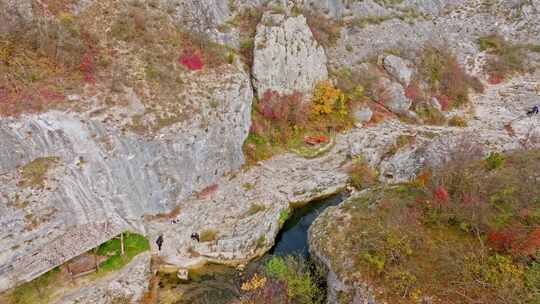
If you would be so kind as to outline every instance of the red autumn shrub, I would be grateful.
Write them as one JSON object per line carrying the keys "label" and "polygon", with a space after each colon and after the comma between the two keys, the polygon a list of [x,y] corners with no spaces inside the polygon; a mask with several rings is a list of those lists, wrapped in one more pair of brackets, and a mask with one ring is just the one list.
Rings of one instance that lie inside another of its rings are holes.
{"label": "red autumn shrub", "polygon": [[414,84],[410,84],[410,85],[406,87],[405,92],[405,96],[414,102],[420,102],[423,98],[423,94],[421,90],[418,86]]}
{"label": "red autumn shrub", "polygon": [[204,64],[203,63],[201,56],[195,52],[191,51],[186,51],[186,52],[180,56],[178,62],[187,68],[188,70],[193,71],[202,69]]}
{"label": "red autumn shrub", "polygon": [[445,111],[449,109],[451,104],[451,101],[449,97],[445,95],[441,95],[436,98],[441,106],[442,110]]}
{"label": "red autumn shrub", "polygon": [[79,66],[79,70],[83,73],[84,79],[85,82],[90,83],[94,83],[95,81],[95,77],[94,79],[93,73],[95,69],[94,61],[94,57],[91,52],[87,52],[83,57]]}
{"label": "red autumn shrub", "polygon": [[302,96],[300,93],[296,92],[290,95],[286,95],[282,96],[275,91],[267,90],[263,95],[263,97],[258,104],[257,107],[258,112],[266,119],[271,120],[272,122],[284,125],[294,125],[302,123],[306,121],[308,117],[308,112],[307,105],[302,100]]}
{"label": "red autumn shrub", "polygon": [[213,184],[209,186],[200,191],[197,196],[199,198],[206,198],[210,196],[210,195],[214,193],[218,190],[218,186],[217,184]]}
{"label": "red autumn shrub", "polygon": [[473,205],[476,201],[475,197],[471,194],[467,193],[465,193],[461,195],[461,204],[466,205]]}
{"label": "red autumn shrub", "polygon": [[540,248],[540,227],[539,227],[535,229],[526,237],[524,242],[521,247],[520,253],[525,255],[530,256],[534,255]]}
{"label": "red autumn shrub", "polygon": [[44,88],[39,91],[39,95],[42,99],[44,103],[49,103],[61,101],[66,97],[63,94],[47,88]]}
{"label": "red autumn shrub", "polygon": [[261,136],[264,134],[265,128],[264,124],[261,122],[257,120],[253,120],[250,127],[250,133],[253,134],[260,136]]}
{"label": "red autumn shrub", "polygon": [[449,198],[449,195],[445,188],[443,186],[439,186],[435,189],[434,194],[435,200],[439,203],[444,203],[448,202]]}
{"label": "red autumn shrub", "polygon": [[488,78],[488,83],[492,85],[496,85],[502,83],[504,81],[504,77],[500,75],[496,74],[490,74]]}
{"label": "red autumn shrub", "polygon": [[510,230],[504,230],[495,230],[488,232],[487,237],[487,242],[490,247],[495,250],[499,252],[506,252],[513,248],[517,239],[517,235],[514,231]]}

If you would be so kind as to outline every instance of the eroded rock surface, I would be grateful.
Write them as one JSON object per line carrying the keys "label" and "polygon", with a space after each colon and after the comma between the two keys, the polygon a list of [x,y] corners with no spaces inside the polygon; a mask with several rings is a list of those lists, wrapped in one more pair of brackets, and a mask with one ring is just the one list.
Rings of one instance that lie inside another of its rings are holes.
{"label": "eroded rock surface", "polygon": [[[249,131],[252,93],[247,75],[231,66],[220,75],[212,74],[203,75],[192,86],[182,103],[193,105],[188,118],[150,134],[139,134],[130,130],[130,117],[138,114],[142,106],[137,97],[127,90],[129,105],[111,109],[96,115],[92,106],[100,96],[79,102],[88,104],[91,110],[81,113],[52,111],[35,115],[24,115],[19,118],[1,118],[0,123],[0,169],[2,182],[0,188],[0,222],[3,228],[0,233],[0,247],[8,250],[0,250],[0,287],[4,289],[18,282],[30,279],[103,242],[123,230],[128,229],[145,232],[140,220],[143,215],[168,212],[180,200],[216,181],[225,173],[238,169],[244,163],[242,145]],[[57,159],[46,172],[37,172],[41,167],[33,161],[45,157],[53,157]],[[38,180],[39,184],[25,184],[25,173]],[[204,86],[204,93],[198,92],[198,86]]]}
{"label": "eroded rock surface", "polygon": [[414,67],[413,63],[409,61],[393,55],[390,55],[383,58],[383,65],[386,71],[395,78],[399,81],[405,86],[408,86],[410,83],[414,74]]}
{"label": "eroded rock surface", "polygon": [[266,91],[274,91],[282,95],[287,95],[295,92],[310,93],[316,83],[329,77],[326,65],[327,59],[323,49],[314,38],[307,24],[304,16],[300,15],[294,17],[280,14],[266,13],[257,27],[257,32],[254,43],[254,60],[252,72],[255,90],[261,99]]}
{"label": "eroded rock surface", "polygon": [[[216,185],[215,189],[203,197],[195,198],[180,203],[180,213],[173,218],[146,223],[148,234],[153,241],[161,234],[164,238],[163,248],[159,254],[165,263],[181,268],[192,268],[207,262],[216,262],[234,265],[244,264],[251,259],[261,255],[271,247],[283,221],[283,216],[288,213],[291,206],[308,202],[337,192],[345,187],[348,177],[342,166],[346,161],[347,145],[343,142],[336,145],[333,152],[319,158],[310,160],[290,154],[275,157]],[[202,237],[212,231],[212,238],[198,242],[191,239],[191,233],[197,233]]]}

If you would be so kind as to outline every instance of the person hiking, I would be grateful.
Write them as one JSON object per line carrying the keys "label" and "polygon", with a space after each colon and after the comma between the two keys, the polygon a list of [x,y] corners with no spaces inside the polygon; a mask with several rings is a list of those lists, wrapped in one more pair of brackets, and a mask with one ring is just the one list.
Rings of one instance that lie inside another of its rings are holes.
{"label": "person hiking", "polygon": [[163,236],[161,235],[159,235],[158,239],[157,237],[156,243],[158,247],[158,251],[161,251],[162,246],[163,242]]}
{"label": "person hiking", "polygon": [[539,107],[540,106],[536,105],[531,109],[533,110],[528,111],[527,114],[528,116],[535,115],[539,114]]}
{"label": "person hiking", "polygon": [[195,241],[200,242],[200,238],[198,233],[192,233],[191,235],[191,239],[193,240],[197,240]]}

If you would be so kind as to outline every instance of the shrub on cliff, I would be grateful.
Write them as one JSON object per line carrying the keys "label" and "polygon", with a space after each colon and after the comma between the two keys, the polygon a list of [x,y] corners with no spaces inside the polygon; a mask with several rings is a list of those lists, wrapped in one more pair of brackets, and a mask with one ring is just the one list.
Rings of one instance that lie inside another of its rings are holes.
{"label": "shrub on cliff", "polygon": [[527,47],[525,46],[512,44],[498,34],[495,34],[479,38],[477,42],[481,51],[485,51],[490,55],[487,60],[486,69],[491,83],[496,84],[513,74],[523,72],[526,70],[526,53]]}
{"label": "shrub on cliff", "polygon": [[347,103],[345,95],[338,89],[333,86],[329,81],[325,81],[316,85],[313,95],[312,100],[312,114],[316,116],[332,114],[333,113],[344,116],[346,115],[348,110],[346,103]]}
{"label": "shrub on cliff", "polygon": [[284,257],[274,256],[265,262],[262,268],[249,279],[242,283],[241,289],[243,293],[241,297],[241,303],[287,303],[310,304],[321,304],[324,297],[323,291],[319,287],[321,276],[314,272],[314,267],[302,257],[290,256]]}
{"label": "shrub on cliff", "polygon": [[418,65],[420,77],[428,83],[431,96],[444,96],[450,100],[450,107],[457,107],[469,103],[469,95],[470,91],[483,92],[483,86],[479,80],[468,75],[452,53],[445,49],[431,46],[428,45],[424,48],[419,60]]}
{"label": "shrub on cliff", "polygon": [[342,25],[338,22],[316,11],[312,10],[305,10],[301,13],[306,17],[307,23],[316,41],[326,48],[333,47],[337,42],[340,38],[341,34],[341,29]]}

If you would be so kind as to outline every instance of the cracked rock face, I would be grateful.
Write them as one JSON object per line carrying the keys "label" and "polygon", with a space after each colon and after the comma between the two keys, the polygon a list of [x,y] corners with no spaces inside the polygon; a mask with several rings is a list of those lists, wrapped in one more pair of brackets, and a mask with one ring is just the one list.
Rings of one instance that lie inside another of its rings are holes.
{"label": "cracked rock face", "polygon": [[403,87],[400,83],[392,81],[387,78],[381,78],[380,83],[381,89],[377,93],[377,97],[380,103],[384,104],[389,110],[395,113],[400,114],[407,114],[413,102],[405,95],[405,91]]}
{"label": "cracked rock face", "polygon": [[263,97],[264,93],[269,90],[285,95],[291,94],[296,91],[302,93],[310,93],[316,83],[328,79],[328,73],[326,65],[327,60],[324,50],[313,37],[304,16],[300,15],[295,17],[278,14],[266,13],[257,27],[257,31],[254,43],[254,60],[252,72],[254,85],[259,98]]}
{"label": "cracked rock face", "polygon": [[383,65],[386,71],[395,78],[399,81],[405,86],[409,85],[412,79],[414,72],[414,66],[412,62],[403,59],[399,57],[392,55],[388,55],[383,60]]}

